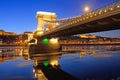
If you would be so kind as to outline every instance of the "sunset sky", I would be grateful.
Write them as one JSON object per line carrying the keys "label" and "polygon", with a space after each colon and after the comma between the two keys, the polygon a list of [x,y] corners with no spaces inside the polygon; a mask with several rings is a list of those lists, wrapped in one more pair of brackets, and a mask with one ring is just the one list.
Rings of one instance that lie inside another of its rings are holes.
{"label": "sunset sky", "polygon": [[[37,25],[37,21],[35,17],[36,16],[36,12],[38,11],[55,12],[57,16],[57,19],[65,18],[70,17],[78,16],[83,14],[84,12],[84,8],[85,6],[89,6],[91,11],[98,8],[104,5],[112,2],[116,0],[0,0],[0,29],[4,30],[8,32],[14,32],[19,34],[24,32],[27,31],[33,31],[35,30]],[[120,39],[120,30],[116,30],[112,31],[109,31],[105,32],[95,33],[95,35],[103,36],[108,37],[119,37]]]}

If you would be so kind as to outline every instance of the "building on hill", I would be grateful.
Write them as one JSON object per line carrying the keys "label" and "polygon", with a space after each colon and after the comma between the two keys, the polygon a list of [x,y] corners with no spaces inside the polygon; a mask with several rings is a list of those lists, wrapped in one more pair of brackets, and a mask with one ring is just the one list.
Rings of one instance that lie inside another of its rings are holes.
{"label": "building on hill", "polygon": [[7,35],[5,36],[12,35],[13,36],[17,34],[13,32],[7,32],[3,30],[0,30],[0,35]]}
{"label": "building on hill", "polygon": [[3,35],[5,31],[4,30],[0,30],[0,35]]}
{"label": "building on hill", "polygon": [[59,40],[59,43],[62,44],[120,44],[120,38],[110,38],[97,36],[91,35],[84,35],[80,36],[71,36],[67,37],[69,36],[65,37],[61,37]]}

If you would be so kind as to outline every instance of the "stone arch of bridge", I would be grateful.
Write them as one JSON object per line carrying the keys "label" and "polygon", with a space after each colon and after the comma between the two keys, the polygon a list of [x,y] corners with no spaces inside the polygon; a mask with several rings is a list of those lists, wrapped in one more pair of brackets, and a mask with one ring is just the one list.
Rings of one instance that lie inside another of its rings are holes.
{"label": "stone arch of bridge", "polygon": [[54,27],[55,29],[56,23],[47,22],[50,21],[56,20],[56,14],[52,12],[37,12],[36,16],[37,20],[37,30],[36,31],[40,34],[44,33],[45,31],[52,30]]}

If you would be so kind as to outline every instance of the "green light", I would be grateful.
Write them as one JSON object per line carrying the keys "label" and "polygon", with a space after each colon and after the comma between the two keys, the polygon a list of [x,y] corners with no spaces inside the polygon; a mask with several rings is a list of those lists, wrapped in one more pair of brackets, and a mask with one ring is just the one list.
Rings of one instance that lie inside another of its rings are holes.
{"label": "green light", "polygon": [[44,43],[48,43],[48,38],[45,38],[41,41]]}
{"label": "green light", "polygon": [[49,62],[48,61],[44,61],[43,64],[46,68],[49,64]]}

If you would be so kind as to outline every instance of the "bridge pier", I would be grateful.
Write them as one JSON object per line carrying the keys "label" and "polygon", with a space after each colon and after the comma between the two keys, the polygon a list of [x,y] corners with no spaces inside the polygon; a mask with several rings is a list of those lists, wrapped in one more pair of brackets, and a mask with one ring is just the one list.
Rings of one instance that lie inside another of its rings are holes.
{"label": "bridge pier", "polygon": [[29,47],[29,51],[30,55],[32,53],[47,53],[56,52],[60,51],[60,46],[58,42],[58,39],[56,38],[50,38],[52,39],[44,38],[37,38],[37,42],[38,40],[37,44],[31,44]]}

